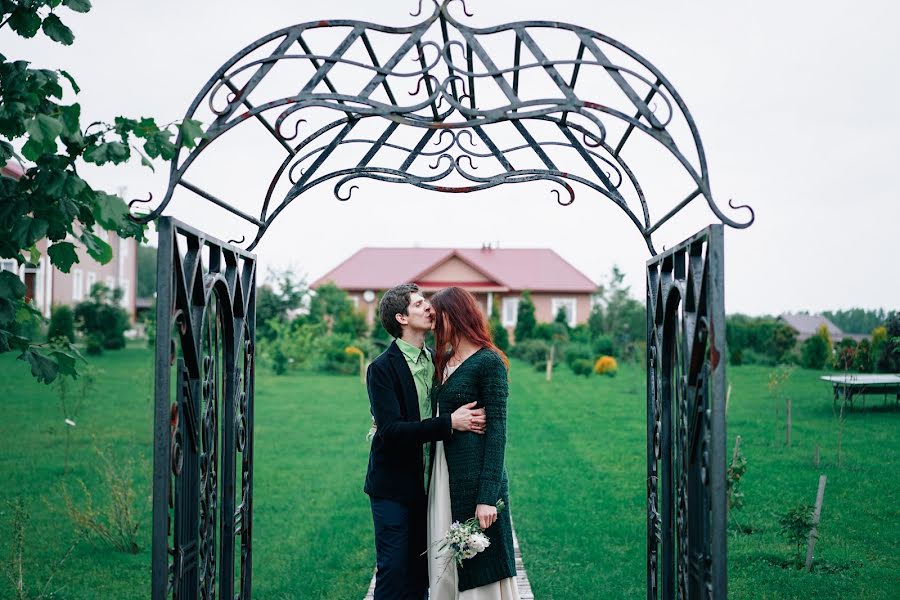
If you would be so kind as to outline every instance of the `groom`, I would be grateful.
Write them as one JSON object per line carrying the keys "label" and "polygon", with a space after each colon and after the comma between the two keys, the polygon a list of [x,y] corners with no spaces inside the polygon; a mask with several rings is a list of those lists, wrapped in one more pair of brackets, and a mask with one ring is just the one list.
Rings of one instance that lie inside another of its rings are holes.
{"label": "groom", "polygon": [[430,396],[434,372],[431,354],[424,345],[424,337],[433,327],[433,310],[415,284],[403,284],[388,290],[382,298],[379,309],[381,323],[395,340],[368,367],[367,384],[371,410],[375,423],[364,490],[370,497],[375,531],[376,571],[375,600],[423,600],[427,594],[426,537],[428,442],[450,439],[453,430],[484,434],[485,420],[484,409],[475,409],[475,403],[468,404],[451,413],[433,417]]}

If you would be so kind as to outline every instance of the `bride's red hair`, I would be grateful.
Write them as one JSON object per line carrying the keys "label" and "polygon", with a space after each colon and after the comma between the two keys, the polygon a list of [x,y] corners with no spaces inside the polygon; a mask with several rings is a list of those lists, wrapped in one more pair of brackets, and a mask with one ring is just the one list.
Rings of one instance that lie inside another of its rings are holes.
{"label": "bride's red hair", "polygon": [[450,355],[447,351],[449,347],[456,348],[461,339],[467,339],[477,346],[485,347],[497,353],[508,368],[509,364],[507,357],[494,343],[485,316],[473,295],[464,289],[457,287],[448,287],[431,296],[430,301],[435,313],[435,327],[434,331],[436,347],[435,355],[435,369],[438,380],[443,380],[443,373]]}

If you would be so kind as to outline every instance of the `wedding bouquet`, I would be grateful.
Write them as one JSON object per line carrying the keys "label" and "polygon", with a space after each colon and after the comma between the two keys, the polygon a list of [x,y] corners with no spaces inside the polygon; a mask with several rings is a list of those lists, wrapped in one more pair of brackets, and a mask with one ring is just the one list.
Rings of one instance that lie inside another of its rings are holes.
{"label": "wedding bouquet", "polygon": [[[443,538],[439,543],[439,550],[450,549],[448,553],[448,565],[450,560],[455,560],[458,566],[462,567],[462,561],[473,557],[487,548],[490,544],[490,538],[482,531],[477,518],[473,517],[462,523],[457,521],[452,524]],[[496,505],[498,515],[504,509],[505,505],[501,498]]]}

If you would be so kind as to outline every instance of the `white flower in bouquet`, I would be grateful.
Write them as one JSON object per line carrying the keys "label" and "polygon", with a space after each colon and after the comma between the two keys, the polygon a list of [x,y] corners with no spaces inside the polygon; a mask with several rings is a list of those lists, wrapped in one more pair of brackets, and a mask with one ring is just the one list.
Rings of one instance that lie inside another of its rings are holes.
{"label": "white flower in bouquet", "polygon": [[475,553],[479,553],[485,550],[490,544],[489,538],[482,532],[478,532],[469,536],[467,543],[470,548],[474,549]]}
{"label": "white flower in bouquet", "polygon": [[[482,530],[477,518],[472,517],[463,523],[453,522],[444,537],[438,542],[440,551],[449,548],[448,557],[448,567],[451,560],[455,561],[459,567],[463,567],[463,560],[472,558],[490,546],[490,539]],[[506,507],[502,499],[497,501],[496,507],[498,514]]]}

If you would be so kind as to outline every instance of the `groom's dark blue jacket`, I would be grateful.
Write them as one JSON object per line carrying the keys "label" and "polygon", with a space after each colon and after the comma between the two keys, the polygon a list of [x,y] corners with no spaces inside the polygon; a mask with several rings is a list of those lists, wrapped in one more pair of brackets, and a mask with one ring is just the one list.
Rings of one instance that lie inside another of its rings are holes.
{"label": "groom's dark blue jacket", "polygon": [[452,432],[451,415],[447,414],[431,419],[421,420],[417,393],[414,380],[402,353],[395,341],[372,362],[367,371],[367,385],[371,412],[376,422],[376,432],[372,441],[364,490],[369,496],[407,502],[425,500],[423,446],[427,442],[449,439]]}

